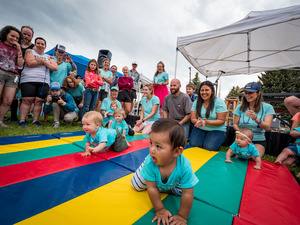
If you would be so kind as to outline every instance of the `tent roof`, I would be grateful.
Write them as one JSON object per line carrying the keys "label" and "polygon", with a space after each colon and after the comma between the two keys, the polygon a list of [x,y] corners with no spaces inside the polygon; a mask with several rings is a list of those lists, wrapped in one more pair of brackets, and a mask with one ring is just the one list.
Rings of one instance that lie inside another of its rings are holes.
{"label": "tent roof", "polygon": [[250,74],[266,71],[292,68],[299,67],[300,63],[300,38],[300,5],[280,9],[264,11],[257,11],[251,12],[243,19],[226,27],[202,33],[177,38],[177,48],[192,65],[201,73],[206,76],[218,76],[222,70],[223,75]]}

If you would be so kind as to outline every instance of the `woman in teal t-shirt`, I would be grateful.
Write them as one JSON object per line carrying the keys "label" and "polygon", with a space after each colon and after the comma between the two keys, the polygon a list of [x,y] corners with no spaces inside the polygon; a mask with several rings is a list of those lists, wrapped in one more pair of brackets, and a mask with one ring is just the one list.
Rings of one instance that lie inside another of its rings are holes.
{"label": "woman in teal t-shirt", "polygon": [[244,88],[244,95],[242,99],[242,104],[238,105],[234,112],[235,116],[234,117],[234,123],[233,127],[237,132],[240,128],[244,127],[248,128],[252,130],[254,134],[253,140],[252,141],[259,152],[261,157],[263,156],[265,152],[266,144],[265,131],[270,130],[274,114],[275,114],[274,108],[269,104],[263,102],[262,91],[261,85],[255,82],[252,82],[247,84]]}
{"label": "woman in teal t-shirt", "polygon": [[146,135],[150,134],[152,128],[152,124],[157,120],[160,118],[159,112],[159,108],[160,102],[158,97],[153,94],[153,86],[150,84],[146,84],[143,89],[144,96],[141,101],[142,106],[140,114],[140,120],[137,120],[135,125],[133,129],[134,131],[139,133],[141,132]]}
{"label": "woman in teal t-shirt", "polygon": [[201,83],[199,88],[197,101],[193,103],[191,111],[191,122],[195,125],[190,136],[190,145],[197,147],[203,148],[207,150],[217,151],[222,144],[226,138],[226,129],[225,120],[227,109],[224,101],[219,98],[215,97],[215,92],[213,84],[209,81],[205,81]]}

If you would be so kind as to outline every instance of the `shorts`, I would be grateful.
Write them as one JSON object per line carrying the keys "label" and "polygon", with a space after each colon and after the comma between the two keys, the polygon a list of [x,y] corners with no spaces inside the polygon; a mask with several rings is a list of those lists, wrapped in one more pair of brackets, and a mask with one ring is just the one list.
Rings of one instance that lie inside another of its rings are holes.
{"label": "shorts", "polygon": [[127,91],[120,91],[118,95],[118,100],[121,102],[127,102],[131,103],[131,92]]}
{"label": "shorts", "polygon": [[253,144],[259,144],[262,145],[266,150],[267,142],[266,141],[252,141]]}
{"label": "shorts", "polygon": [[20,84],[21,88],[21,93],[22,97],[38,97],[42,99],[44,99],[47,97],[49,90],[49,86],[47,83],[37,82],[29,82],[25,83],[22,83]]}
{"label": "shorts", "polygon": [[[0,68],[0,84],[4,84],[2,85],[9,87],[18,88],[19,79],[20,77],[19,75],[9,71],[1,70]],[[15,78],[18,77],[17,79]]]}
{"label": "shorts", "polygon": [[99,96],[98,97],[100,101],[104,101],[102,100],[108,96],[108,92],[107,92],[104,90],[100,90],[99,92]]}
{"label": "shorts", "polygon": [[296,144],[292,143],[290,143],[288,147],[285,147],[291,150],[295,155],[294,156],[295,158],[298,154],[297,148]]}
{"label": "shorts", "polygon": [[129,147],[126,139],[120,132],[116,130],[117,134],[115,140],[115,142],[111,145],[111,149],[116,152],[120,152],[124,150]]}
{"label": "shorts", "polygon": [[138,98],[137,97],[136,92],[137,91],[132,89],[131,96],[131,100]]}

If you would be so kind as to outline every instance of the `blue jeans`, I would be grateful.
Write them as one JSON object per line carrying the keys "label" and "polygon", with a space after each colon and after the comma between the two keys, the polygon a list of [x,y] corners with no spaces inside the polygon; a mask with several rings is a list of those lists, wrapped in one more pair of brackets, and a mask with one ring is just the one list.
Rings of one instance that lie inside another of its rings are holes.
{"label": "blue jeans", "polygon": [[96,91],[91,90],[89,89],[85,89],[84,96],[84,102],[82,110],[82,117],[83,117],[85,113],[89,111],[93,111],[95,109],[97,101],[98,96],[98,92]]}
{"label": "blue jeans", "polygon": [[205,131],[198,128],[194,127],[190,136],[190,142],[189,140],[190,145],[194,147],[198,147],[203,148],[207,150],[215,151],[219,150],[219,148],[225,140],[226,138],[226,132],[220,131]]}
{"label": "blue jeans", "polygon": [[188,142],[189,140],[189,134],[190,128],[190,124],[186,124],[188,123],[182,125],[186,133],[186,136]]}

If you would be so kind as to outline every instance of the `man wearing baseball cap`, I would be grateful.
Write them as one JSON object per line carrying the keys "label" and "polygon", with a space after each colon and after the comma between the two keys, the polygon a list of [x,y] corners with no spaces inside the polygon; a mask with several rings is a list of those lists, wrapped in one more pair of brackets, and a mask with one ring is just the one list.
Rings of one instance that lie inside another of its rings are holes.
{"label": "man wearing baseball cap", "polygon": [[[66,49],[65,46],[58,44],[57,44],[54,50],[55,54],[54,58],[58,65],[58,70],[56,71],[51,71],[50,76],[50,83],[57,82],[62,86],[63,83],[69,72],[72,71],[77,70],[76,64],[73,62],[69,54],[66,53]],[[45,113],[44,116],[44,121],[47,122],[48,122],[48,114]]]}
{"label": "man wearing baseball cap", "polygon": [[60,124],[59,120],[62,119],[67,123],[65,124],[71,126],[74,119],[75,120],[78,116],[79,110],[76,106],[75,102],[73,98],[70,94],[65,92],[61,90],[61,85],[57,82],[52,82],[50,85],[50,89],[51,95],[47,95],[46,102],[44,110],[45,113],[50,114],[51,111],[53,111],[54,122],[53,127],[57,129],[60,125]]}

